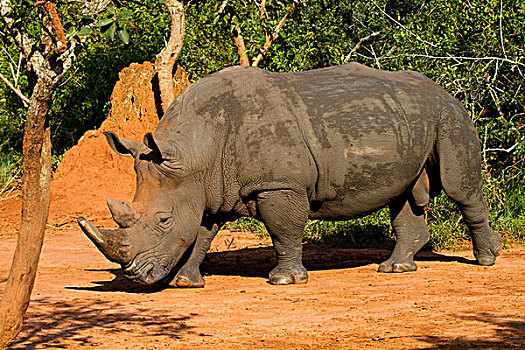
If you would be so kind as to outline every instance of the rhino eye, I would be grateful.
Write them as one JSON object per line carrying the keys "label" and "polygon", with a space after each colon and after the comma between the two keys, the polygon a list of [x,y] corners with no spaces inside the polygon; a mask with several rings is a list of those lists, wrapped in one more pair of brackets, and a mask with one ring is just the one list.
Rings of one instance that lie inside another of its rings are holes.
{"label": "rhino eye", "polygon": [[171,224],[172,220],[172,216],[171,212],[165,212],[161,213],[157,213],[155,217],[155,224],[163,228],[169,227]]}

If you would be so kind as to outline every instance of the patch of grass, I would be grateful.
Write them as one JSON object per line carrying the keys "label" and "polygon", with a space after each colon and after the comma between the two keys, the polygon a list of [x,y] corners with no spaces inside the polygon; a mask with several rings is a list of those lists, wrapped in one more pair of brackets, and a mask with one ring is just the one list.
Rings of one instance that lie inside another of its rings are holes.
{"label": "patch of grass", "polygon": [[9,194],[20,186],[21,172],[21,156],[17,154],[13,153],[5,154],[0,152],[0,197]]}
{"label": "patch of grass", "polygon": [[390,224],[388,209],[384,209],[365,217],[357,219],[345,221],[333,221],[315,220],[309,221],[303,234],[303,239],[308,241],[335,247],[365,247],[376,246],[392,248],[395,240]]}
{"label": "patch of grass", "polygon": [[263,223],[253,218],[247,217],[243,217],[239,219],[231,222],[226,223],[222,228],[228,229],[232,231],[242,231],[255,233],[261,239],[269,237],[269,235]]}
{"label": "patch of grass", "polygon": [[[17,190],[19,190],[21,185],[22,169],[22,155],[16,152],[11,152],[9,153],[0,153],[0,197],[10,196],[12,194]],[[54,172],[56,169],[63,156],[52,155],[52,171]]]}
{"label": "patch of grass", "polygon": [[440,250],[444,249],[459,250],[463,250],[470,247],[470,236],[467,228],[464,224],[461,214],[455,203],[451,200],[443,193],[432,199],[428,206],[424,209],[427,223],[430,233],[430,239],[423,249],[428,250]]}
{"label": "patch of grass", "polygon": [[[372,244],[391,248],[395,242],[389,222],[389,217],[388,210],[384,209],[369,216],[359,219],[344,221],[309,220],[303,233],[303,240],[336,247],[363,247]],[[269,235],[264,224],[254,218],[244,217],[235,221],[225,224],[224,228],[240,231],[251,232],[255,233],[260,238],[268,238]]]}

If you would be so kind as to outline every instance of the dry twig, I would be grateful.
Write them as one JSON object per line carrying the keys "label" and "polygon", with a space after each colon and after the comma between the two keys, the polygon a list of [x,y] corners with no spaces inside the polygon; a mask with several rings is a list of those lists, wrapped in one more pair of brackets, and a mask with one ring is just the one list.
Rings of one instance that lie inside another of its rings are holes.
{"label": "dry twig", "polygon": [[291,7],[288,11],[283,17],[276,27],[272,35],[270,36],[266,36],[266,42],[261,51],[252,64],[253,67],[257,67],[260,62],[264,56],[269,50],[273,42],[274,42],[289,16],[294,12],[297,6],[297,2],[295,0]]}
{"label": "dry twig", "polygon": [[343,63],[348,63],[350,59],[356,52],[358,50],[362,43],[370,39],[371,38],[381,34],[385,32],[385,30],[380,31],[374,32],[360,39],[358,42],[346,57],[344,58]]}

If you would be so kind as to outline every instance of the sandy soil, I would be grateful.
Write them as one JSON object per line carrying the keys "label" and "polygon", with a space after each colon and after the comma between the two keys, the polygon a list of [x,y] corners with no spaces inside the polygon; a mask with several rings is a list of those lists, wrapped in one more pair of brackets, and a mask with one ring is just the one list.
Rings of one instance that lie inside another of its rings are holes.
{"label": "sandy soil", "polygon": [[[305,265],[310,271],[310,281],[307,285],[273,286],[267,284],[266,275],[275,262],[269,243],[246,233],[220,232],[202,268],[207,273],[205,289],[179,289],[147,290],[123,279],[118,266],[107,261],[74,225],[65,224],[47,231],[38,276],[23,330],[12,349],[209,349],[361,349],[365,348],[386,349],[524,349],[525,342],[525,247],[521,246],[506,249],[493,268],[476,266],[470,252],[450,252],[426,253],[418,258],[418,272],[401,274],[380,274],[375,272],[379,263],[388,256],[389,251],[366,249],[333,249],[305,245]],[[0,293],[3,290],[16,240],[16,219],[20,204],[17,200],[0,202]]]}

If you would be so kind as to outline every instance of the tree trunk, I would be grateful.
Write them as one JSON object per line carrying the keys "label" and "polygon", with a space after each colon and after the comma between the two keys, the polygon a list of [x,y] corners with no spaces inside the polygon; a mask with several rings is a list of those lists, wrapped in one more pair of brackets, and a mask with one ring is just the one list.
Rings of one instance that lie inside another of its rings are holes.
{"label": "tree trunk", "polygon": [[165,4],[170,14],[171,20],[171,28],[169,40],[164,49],[158,54],[154,65],[158,76],[160,94],[161,98],[162,112],[165,112],[176,96],[175,92],[177,83],[174,78],[173,73],[175,62],[179,55],[182,48],[185,32],[185,18],[184,7],[179,1],[173,0],[167,0]]}
{"label": "tree trunk", "polygon": [[240,27],[235,24],[234,25],[233,21],[231,27],[233,34],[234,43],[237,48],[238,53],[239,57],[239,64],[242,66],[250,66],[250,61],[248,56],[247,53],[244,41],[243,36],[242,36]]}
{"label": "tree trunk", "polygon": [[47,121],[47,116],[52,100],[52,87],[40,78],[38,80],[32,94],[25,124],[23,146],[23,164],[22,191],[23,199],[21,224],[17,244],[4,294],[0,302],[0,349],[5,349],[19,333],[22,327],[23,317],[28,307],[35,279],[44,236],[44,231],[48,218],[50,199],[51,158],[51,149],[50,130]]}

